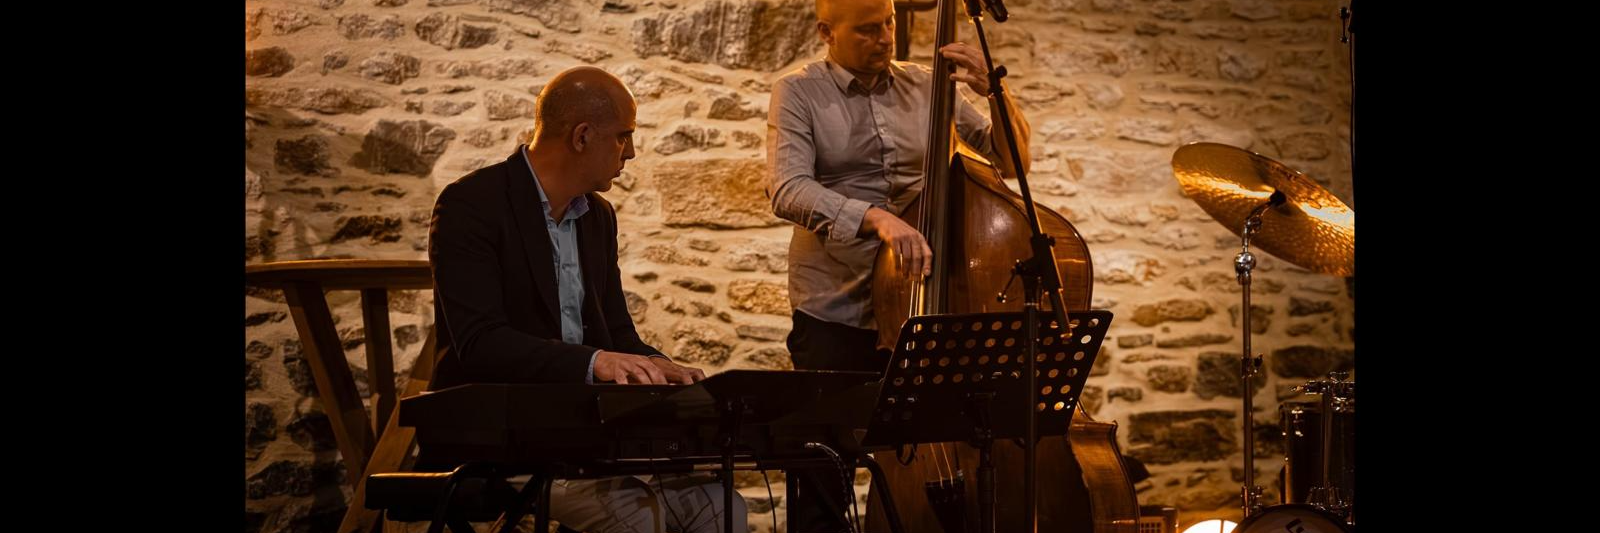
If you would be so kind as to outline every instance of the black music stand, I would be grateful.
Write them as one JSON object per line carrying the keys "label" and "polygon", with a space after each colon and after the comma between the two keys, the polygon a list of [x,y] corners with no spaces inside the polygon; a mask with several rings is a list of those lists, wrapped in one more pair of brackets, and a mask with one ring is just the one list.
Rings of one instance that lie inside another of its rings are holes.
{"label": "black music stand", "polygon": [[1026,375],[1028,342],[1023,312],[914,316],[903,325],[868,429],[862,440],[863,446],[899,446],[965,440],[980,449],[979,488],[980,522],[994,523],[994,467],[990,453],[995,438],[1025,438],[1028,433],[1026,412],[1036,413],[1037,435],[1066,435],[1072,415],[1113,315],[1107,310],[1069,312],[1070,335],[1058,336],[1043,332],[1058,331],[1050,314],[1038,313],[1040,338],[1035,360],[1039,402],[1025,412],[1029,397]]}

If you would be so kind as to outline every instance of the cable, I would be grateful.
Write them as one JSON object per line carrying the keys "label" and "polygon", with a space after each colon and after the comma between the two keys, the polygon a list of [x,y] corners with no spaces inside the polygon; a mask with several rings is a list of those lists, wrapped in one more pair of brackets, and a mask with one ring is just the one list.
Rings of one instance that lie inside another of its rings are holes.
{"label": "cable", "polygon": [[767,475],[767,471],[764,468],[761,472],[769,495],[769,509],[771,512],[773,523],[773,532],[776,533],[778,532],[776,509],[777,504],[773,495],[769,479]]}
{"label": "cable", "polygon": [[659,471],[656,468],[653,457],[647,458],[647,462],[651,469],[652,475],[657,485],[657,498],[661,500],[666,507],[669,513],[678,524],[680,528],[684,528],[686,524],[671,506],[671,498],[667,496]]}
{"label": "cable", "polygon": [[[845,507],[846,518],[850,532],[859,533],[857,523],[860,518],[854,495],[853,484],[853,469],[847,467],[839,454],[828,446],[820,443],[811,442],[804,445],[809,449],[820,449],[833,461],[840,474],[845,501],[841,502]],[[850,516],[852,510],[855,510],[855,518]]]}

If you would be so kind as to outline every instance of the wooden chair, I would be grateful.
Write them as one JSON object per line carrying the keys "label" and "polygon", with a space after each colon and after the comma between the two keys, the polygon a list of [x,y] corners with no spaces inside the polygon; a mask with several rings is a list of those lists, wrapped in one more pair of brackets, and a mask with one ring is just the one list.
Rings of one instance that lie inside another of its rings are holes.
{"label": "wooden chair", "polygon": [[[408,470],[415,441],[415,429],[399,427],[396,406],[399,398],[426,391],[436,363],[435,332],[431,327],[404,391],[396,392],[388,297],[389,290],[433,290],[429,263],[421,260],[307,260],[248,265],[245,269],[246,285],[283,290],[320,397],[334,431],[339,449],[348,470],[347,481],[354,486],[353,498],[337,532],[344,533],[365,533],[379,530],[380,511],[366,509],[364,504],[368,475]],[[359,395],[326,299],[326,292],[336,290],[360,290],[367,363],[372,391],[372,408],[369,414]]]}

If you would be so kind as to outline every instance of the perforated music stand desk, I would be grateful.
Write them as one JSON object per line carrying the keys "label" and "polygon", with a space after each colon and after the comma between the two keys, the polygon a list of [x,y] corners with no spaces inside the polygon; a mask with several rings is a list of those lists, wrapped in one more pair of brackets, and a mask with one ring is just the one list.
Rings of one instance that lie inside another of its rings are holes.
{"label": "perforated music stand desk", "polygon": [[[913,317],[903,325],[862,446],[885,446],[974,440],[977,422],[986,420],[994,439],[1019,438],[1026,436],[1026,341],[1023,312],[935,315]],[[1071,335],[1053,336],[1050,313],[1039,313],[1041,338],[1036,363],[1040,396],[1032,411],[1038,416],[1037,435],[1064,435],[1113,315],[1108,310],[1071,311],[1068,318]],[[984,402],[973,403],[982,395],[992,395]]]}

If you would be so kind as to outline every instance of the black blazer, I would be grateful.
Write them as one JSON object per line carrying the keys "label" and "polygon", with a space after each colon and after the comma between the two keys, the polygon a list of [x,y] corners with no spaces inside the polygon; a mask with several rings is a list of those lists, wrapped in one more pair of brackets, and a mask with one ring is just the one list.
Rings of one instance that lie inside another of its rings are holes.
{"label": "black blazer", "polygon": [[586,379],[590,357],[596,349],[644,355],[658,355],[662,352],[641,341],[626,306],[617,265],[617,226],[614,208],[597,194],[587,194],[590,210],[576,221],[584,289],[582,307],[583,345],[562,342],[557,287],[550,238],[538,192],[520,148],[503,162],[474,171],[445,187],[434,206],[428,251],[435,287],[435,315],[439,361],[430,388],[435,390],[465,383],[581,383]]}

